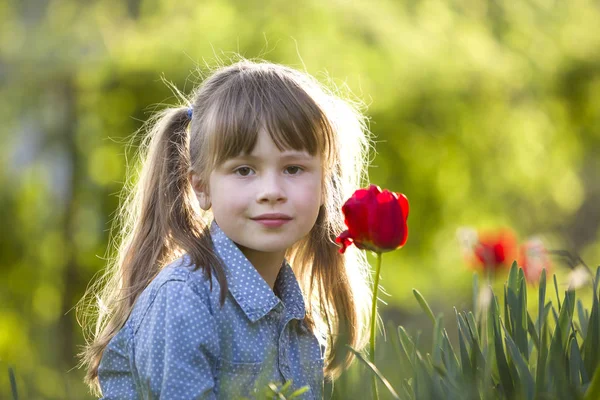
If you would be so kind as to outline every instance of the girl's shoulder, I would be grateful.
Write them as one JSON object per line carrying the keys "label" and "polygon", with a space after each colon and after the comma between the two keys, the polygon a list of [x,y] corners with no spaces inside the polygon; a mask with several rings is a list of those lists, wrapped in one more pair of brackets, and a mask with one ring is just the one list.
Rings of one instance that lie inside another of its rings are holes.
{"label": "girl's shoulder", "polygon": [[[200,303],[207,307],[211,313],[214,308],[215,300],[215,284],[218,289],[218,282],[214,278],[209,280],[202,268],[196,268],[186,254],[163,268],[158,274],[142,292],[136,301],[129,319],[132,328],[135,333],[140,323],[146,314],[152,312],[152,308],[159,309],[155,305],[157,298],[159,302],[169,302],[173,300],[179,303],[183,301],[192,302],[196,305]],[[212,282],[213,291],[210,290],[211,286],[211,280]]]}
{"label": "girl's shoulder", "polygon": [[206,296],[210,290],[211,285],[218,285],[218,281],[212,276],[210,280],[205,273],[203,268],[199,268],[194,264],[189,256],[185,254],[164,267],[151,282],[146,289],[152,292],[157,291],[168,282],[179,282],[184,283],[200,296]]}

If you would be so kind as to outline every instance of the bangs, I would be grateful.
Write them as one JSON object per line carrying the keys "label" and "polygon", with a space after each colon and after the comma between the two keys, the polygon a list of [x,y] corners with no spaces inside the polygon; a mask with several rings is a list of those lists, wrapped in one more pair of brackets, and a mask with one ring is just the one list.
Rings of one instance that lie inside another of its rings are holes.
{"label": "bangs", "polygon": [[205,128],[208,148],[213,168],[234,157],[252,152],[256,144],[259,132],[265,130],[280,151],[290,150],[305,151],[313,156],[320,154],[326,166],[331,158],[332,128],[324,113],[313,98],[292,79],[273,70],[247,71],[242,70],[215,92],[207,116]]}

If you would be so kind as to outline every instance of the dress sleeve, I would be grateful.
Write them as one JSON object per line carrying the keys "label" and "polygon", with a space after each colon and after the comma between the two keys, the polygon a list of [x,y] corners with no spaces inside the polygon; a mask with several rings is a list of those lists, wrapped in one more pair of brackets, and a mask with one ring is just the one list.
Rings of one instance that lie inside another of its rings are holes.
{"label": "dress sleeve", "polygon": [[129,353],[129,343],[128,339],[130,336],[126,326],[114,336],[105,349],[98,369],[98,378],[101,390],[103,396],[100,400],[130,400],[137,399],[137,389],[131,371]]}
{"label": "dress sleeve", "polygon": [[154,300],[143,317],[134,335],[134,362],[139,378],[138,384],[141,389],[141,397],[153,399],[215,399],[215,384],[216,366],[219,355],[219,343],[215,321],[205,301],[189,286],[189,282],[172,280],[164,283],[158,291]]}

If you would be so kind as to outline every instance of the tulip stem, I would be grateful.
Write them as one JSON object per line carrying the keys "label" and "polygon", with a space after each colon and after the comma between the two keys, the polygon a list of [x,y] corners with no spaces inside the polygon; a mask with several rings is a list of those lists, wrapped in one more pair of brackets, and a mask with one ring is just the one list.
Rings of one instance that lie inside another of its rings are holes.
{"label": "tulip stem", "polygon": [[[379,283],[380,273],[382,254],[378,252],[376,255],[376,267],[373,290],[372,307],[370,326],[370,349],[369,354],[370,362],[375,366],[375,332],[377,309],[377,295]],[[372,389],[373,399],[379,399],[378,395],[377,382],[377,378],[374,373],[372,376]]]}

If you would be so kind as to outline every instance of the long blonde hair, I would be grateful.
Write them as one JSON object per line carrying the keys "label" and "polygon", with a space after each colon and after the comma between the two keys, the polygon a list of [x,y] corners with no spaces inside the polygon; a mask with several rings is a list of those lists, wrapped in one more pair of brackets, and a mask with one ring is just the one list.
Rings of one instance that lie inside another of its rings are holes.
{"label": "long blonde hair", "polygon": [[[98,368],[104,349],[112,338],[124,325],[138,296],[166,264],[187,253],[195,265],[209,275],[214,274],[221,287],[220,299],[223,303],[228,289],[223,267],[213,248],[208,228],[213,215],[200,209],[188,179],[189,170],[200,171],[206,180],[213,169],[228,158],[253,150],[260,129],[266,129],[277,146],[321,154],[324,160],[323,185],[325,200],[315,224],[308,235],[289,249],[286,255],[294,271],[306,300],[306,321],[315,334],[327,343],[325,375],[334,380],[352,362],[353,356],[344,345],[360,350],[367,344],[370,295],[368,265],[362,252],[348,250],[343,256],[339,251],[334,238],[345,229],[341,205],[365,179],[369,139],[366,117],[361,113],[359,102],[346,100],[307,74],[288,67],[266,62],[242,60],[231,65],[219,68],[196,89],[189,101],[183,98],[181,107],[164,109],[147,123],[148,133],[139,152],[141,171],[136,184],[124,186],[125,198],[113,229],[112,243],[116,244],[117,256],[111,259],[104,275],[89,288],[78,308],[84,328],[89,329],[80,363],[86,367],[86,381],[93,393],[99,393]],[[188,107],[194,109],[191,123],[188,116]],[[96,324],[86,324],[91,318]]]}

